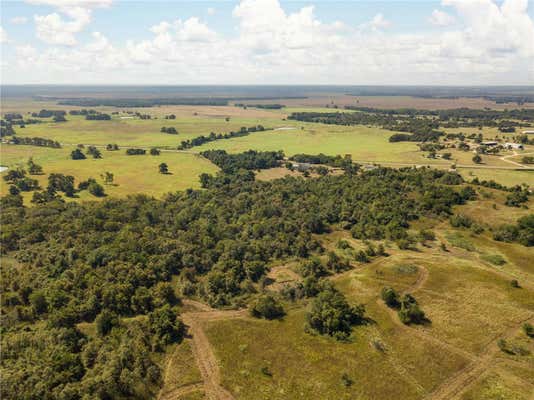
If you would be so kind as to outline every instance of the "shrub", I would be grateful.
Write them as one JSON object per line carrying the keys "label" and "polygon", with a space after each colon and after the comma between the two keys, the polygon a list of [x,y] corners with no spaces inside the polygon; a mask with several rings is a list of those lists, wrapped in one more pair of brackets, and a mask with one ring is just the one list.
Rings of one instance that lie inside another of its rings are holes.
{"label": "shrub", "polygon": [[99,184],[96,182],[91,182],[88,187],[88,191],[93,195],[97,197],[101,197],[105,196],[105,192],[103,186]]}
{"label": "shrub", "polygon": [[280,318],[286,315],[282,306],[273,296],[269,295],[263,295],[254,301],[250,307],[250,311],[251,315],[257,318],[274,319]]}
{"label": "shrub", "polygon": [[390,307],[395,308],[399,306],[399,296],[397,293],[393,288],[389,287],[383,287],[381,293],[381,297],[384,302]]}
{"label": "shrub", "polygon": [[528,323],[524,323],[522,327],[523,330],[526,335],[532,338],[533,336],[534,338],[534,327],[532,324]]}
{"label": "shrub", "polygon": [[457,214],[450,217],[450,222],[451,226],[456,227],[466,228],[470,228],[473,223],[473,221],[467,216],[459,214]]}

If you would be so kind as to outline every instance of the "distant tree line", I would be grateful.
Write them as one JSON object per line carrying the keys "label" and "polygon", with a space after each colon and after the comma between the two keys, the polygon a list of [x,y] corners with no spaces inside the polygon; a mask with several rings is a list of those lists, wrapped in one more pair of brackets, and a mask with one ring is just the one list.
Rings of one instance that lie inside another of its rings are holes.
{"label": "distant tree line", "polygon": [[246,108],[248,107],[264,109],[281,109],[285,107],[284,105],[280,104],[252,104],[236,103],[235,106],[238,107]]}
{"label": "distant tree line", "polygon": [[235,132],[233,131],[224,134],[211,132],[209,136],[201,135],[192,139],[183,141],[180,144],[177,149],[179,150],[183,150],[198,146],[210,142],[218,140],[227,139],[246,136],[254,132],[261,132],[266,130],[261,124],[256,126],[248,127],[241,127],[239,131]]}
{"label": "distant tree line", "polygon": [[8,142],[15,145],[29,145],[45,147],[56,148],[61,148],[61,144],[57,141],[50,139],[38,137],[23,137],[13,136]]}

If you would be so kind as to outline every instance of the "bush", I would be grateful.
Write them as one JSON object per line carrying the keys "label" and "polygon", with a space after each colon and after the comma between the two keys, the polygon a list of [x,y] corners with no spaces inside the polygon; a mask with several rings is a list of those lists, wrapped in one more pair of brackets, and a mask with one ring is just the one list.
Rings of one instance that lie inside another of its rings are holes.
{"label": "bush", "polygon": [[524,323],[522,327],[523,330],[526,335],[532,338],[533,336],[534,338],[534,327],[532,324],[528,323]]}
{"label": "bush", "polygon": [[263,295],[257,299],[251,304],[250,311],[251,315],[257,318],[274,319],[280,318],[284,316],[285,312],[282,306],[273,296],[269,295]]}
{"label": "bush", "polygon": [[101,197],[105,196],[105,192],[103,186],[99,184],[96,182],[91,182],[88,187],[88,191],[93,195],[97,197]]}
{"label": "bush", "polygon": [[424,312],[420,309],[414,297],[409,294],[406,294],[401,298],[400,303],[400,309],[398,312],[399,318],[401,322],[408,325],[411,324],[420,324],[424,323],[427,319]]}
{"label": "bush", "polygon": [[459,214],[457,214],[450,217],[450,222],[451,226],[455,227],[466,228],[470,228],[473,223],[473,221],[467,216]]}
{"label": "bush", "polygon": [[389,306],[390,307],[395,308],[399,306],[399,296],[395,290],[393,288],[389,287],[384,287],[381,292],[381,297],[385,304]]}

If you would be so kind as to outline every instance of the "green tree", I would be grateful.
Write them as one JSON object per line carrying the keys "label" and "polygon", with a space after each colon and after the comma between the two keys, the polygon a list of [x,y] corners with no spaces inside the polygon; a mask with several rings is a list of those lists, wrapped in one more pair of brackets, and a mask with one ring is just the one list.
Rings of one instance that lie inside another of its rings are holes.
{"label": "green tree", "polygon": [[107,171],[102,174],[101,175],[102,180],[103,178],[104,183],[108,185],[113,183],[114,179],[114,174],[108,171]]}
{"label": "green tree", "polygon": [[84,153],[78,148],[71,152],[71,158],[74,160],[81,160],[86,159],[86,157]]}
{"label": "green tree", "polygon": [[167,174],[169,173],[168,166],[166,163],[160,163],[158,169],[159,167],[159,173],[163,174]]}
{"label": "green tree", "polygon": [[108,310],[105,309],[96,317],[95,322],[97,332],[99,336],[105,336],[115,327],[119,325],[119,321],[117,315]]}
{"label": "green tree", "polygon": [[91,182],[87,188],[90,194],[91,193],[93,195],[97,197],[101,197],[105,196],[105,192],[103,186],[96,182]]}
{"label": "green tree", "polygon": [[262,295],[253,302],[250,307],[250,311],[251,315],[257,318],[274,319],[283,317],[286,314],[282,306],[273,296],[269,295]]}
{"label": "green tree", "polygon": [[482,161],[482,157],[478,154],[476,154],[472,159],[473,162],[477,164],[480,164]]}

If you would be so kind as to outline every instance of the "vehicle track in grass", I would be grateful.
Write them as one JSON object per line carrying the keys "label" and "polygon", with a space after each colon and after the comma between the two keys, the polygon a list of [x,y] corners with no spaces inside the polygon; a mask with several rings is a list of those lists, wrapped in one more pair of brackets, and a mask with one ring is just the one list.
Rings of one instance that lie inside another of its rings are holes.
{"label": "vehicle track in grass", "polygon": [[437,389],[424,398],[427,400],[449,400],[457,398],[463,393],[475,382],[476,382],[483,373],[492,366],[495,356],[501,351],[496,343],[501,339],[509,339],[517,333],[525,322],[534,322],[534,315],[527,318],[523,319],[507,329],[503,332],[492,339],[480,356],[441,384]]}
{"label": "vehicle track in grass", "polygon": [[[207,399],[214,400],[234,400],[233,395],[221,385],[221,376],[219,366],[212,347],[202,327],[202,323],[208,321],[240,318],[246,315],[247,310],[216,310],[203,303],[193,300],[183,299],[183,305],[198,310],[182,313],[181,318],[188,328],[188,335],[191,340],[191,346],[194,357],[202,377],[203,382],[179,387],[164,394],[160,393],[158,400],[177,400],[182,396],[189,393],[202,390],[205,392]],[[172,357],[167,364],[164,376],[167,377],[172,366]]]}

